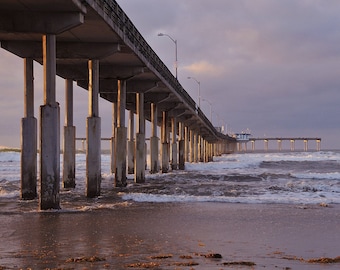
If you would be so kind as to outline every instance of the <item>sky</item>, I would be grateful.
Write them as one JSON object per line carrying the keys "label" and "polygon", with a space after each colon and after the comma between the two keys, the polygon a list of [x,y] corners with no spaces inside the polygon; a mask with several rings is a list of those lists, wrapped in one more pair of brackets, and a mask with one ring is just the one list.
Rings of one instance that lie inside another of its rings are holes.
{"label": "sky", "polygon": [[[201,108],[215,126],[224,126],[228,133],[250,132],[255,137],[322,137],[321,149],[340,149],[340,128],[338,118],[340,114],[340,1],[336,0],[200,0],[119,0],[117,1],[155,52],[175,75],[175,43],[166,36],[158,36],[158,33],[164,33],[177,40],[178,58],[178,79],[192,98],[198,103],[198,82],[187,77],[194,77],[200,84]],[[23,60],[0,48],[0,90],[2,94],[0,104],[0,145],[20,146],[20,123],[23,116]],[[77,137],[85,136],[85,126],[87,114],[87,92],[75,86],[75,124],[77,128]],[[100,101],[100,113],[102,117],[102,137],[109,137],[111,133],[111,106],[108,102]],[[39,119],[39,107],[43,102],[42,66],[35,63],[35,86],[36,114]],[[64,94],[64,80],[57,79],[57,98],[61,107],[61,126],[63,126]],[[310,149],[315,148],[315,142],[310,142]]]}

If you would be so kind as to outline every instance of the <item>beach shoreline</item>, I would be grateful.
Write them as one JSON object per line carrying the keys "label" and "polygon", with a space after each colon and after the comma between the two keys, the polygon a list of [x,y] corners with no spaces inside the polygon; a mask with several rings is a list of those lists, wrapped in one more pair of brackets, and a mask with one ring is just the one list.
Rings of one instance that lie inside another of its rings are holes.
{"label": "beach shoreline", "polygon": [[148,268],[157,269],[321,269],[338,269],[340,263],[331,263],[325,264],[308,262],[307,260],[325,258],[338,258],[340,248],[340,238],[338,223],[340,216],[340,205],[249,204],[225,203],[152,203],[118,202],[116,206],[93,210],[77,211],[13,212],[0,211],[1,218],[0,269],[143,269]]}

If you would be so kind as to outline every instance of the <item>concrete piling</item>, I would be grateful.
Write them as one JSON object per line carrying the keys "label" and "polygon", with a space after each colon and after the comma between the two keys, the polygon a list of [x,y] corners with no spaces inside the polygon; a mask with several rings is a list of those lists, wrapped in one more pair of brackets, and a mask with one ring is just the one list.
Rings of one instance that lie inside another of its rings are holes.
{"label": "concrete piling", "polygon": [[190,138],[189,137],[190,142],[189,149],[190,154],[189,161],[191,163],[195,162],[194,159],[194,132],[195,131],[191,130],[189,132],[190,136],[189,134]]}
{"label": "concrete piling", "polygon": [[134,174],[134,169],[135,151],[134,132],[134,113],[133,111],[129,111],[128,131],[127,150],[127,160],[128,170],[128,174]]}
{"label": "concrete piling", "polygon": [[172,150],[171,161],[171,166],[172,170],[177,170],[178,166],[177,155],[178,157],[177,144],[177,122],[175,117],[172,117],[171,119],[172,137],[171,152]]}
{"label": "concrete piling", "polygon": [[87,119],[86,132],[87,130],[86,155],[86,196],[91,198],[100,195],[101,176],[101,120],[99,116],[99,105],[98,101],[99,89],[99,60],[88,60],[89,80],[89,88],[88,86],[89,94],[89,115]]}
{"label": "concrete piling", "polygon": [[159,159],[158,154],[159,150],[158,144],[159,146],[159,139],[157,135],[157,107],[156,103],[151,103],[151,135],[152,135],[150,139],[150,173],[157,173],[159,170]]}
{"label": "concrete piling", "polygon": [[162,148],[161,150],[162,160],[161,169],[162,173],[167,173],[169,169],[169,151],[168,138],[167,119],[167,113],[168,112],[164,111],[162,113],[162,118],[161,137]]}
{"label": "concrete piling", "polygon": [[33,70],[33,59],[29,59],[25,58],[24,61],[24,75],[25,79],[24,92],[24,117],[22,118],[21,129],[21,199],[28,200],[35,199],[37,196],[37,120],[34,116],[34,86],[33,79],[34,81]]}
{"label": "concrete piling", "polygon": [[135,153],[134,172],[135,172],[134,177],[134,181],[137,183],[144,183],[145,181],[145,148],[146,150],[145,143],[145,128],[144,105],[144,93],[136,93],[136,101],[137,121],[135,149]]}
{"label": "concrete piling", "polygon": [[60,127],[59,123],[60,119],[59,104],[44,105],[40,107],[41,118],[40,131],[41,136],[40,141],[40,186],[41,190],[40,195],[40,210],[55,209],[60,209],[60,200],[59,196],[60,186],[60,142],[59,144],[60,137],[59,133]]}
{"label": "concrete piling", "polygon": [[100,146],[101,142],[101,118],[99,117],[92,116],[87,118],[87,123],[86,128],[87,132],[86,165],[86,171],[87,169],[86,178],[86,197],[92,198],[100,195],[101,185],[101,150]]}
{"label": "concrete piling", "polygon": [[190,135],[189,128],[190,127],[186,126],[184,128],[184,162],[188,162],[190,161],[189,157],[190,147],[190,140],[189,142]]}
{"label": "concrete piling", "polygon": [[117,125],[117,104],[118,103],[114,102],[112,104],[112,129],[111,146],[111,173],[114,173],[115,171],[115,154],[116,150],[115,145],[116,147],[115,141]]}
{"label": "concrete piling", "polygon": [[51,34],[43,35],[43,55],[44,77],[44,104],[40,108],[40,160],[40,202],[39,200],[41,210],[52,209],[60,209],[60,203],[59,193],[60,185],[60,112],[59,105],[56,101],[56,36]]}
{"label": "concrete piling", "polygon": [[117,128],[116,141],[115,174],[115,187],[122,187],[127,185],[126,180],[126,168],[127,138],[127,130],[125,126],[125,119],[126,97],[126,80],[118,80],[118,97],[117,104],[118,102],[117,117]]}
{"label": "concrete piling", "polygon": [[179,153],[178,158],[179,156],[178,165],[178,169],[183,170],[185,169],[185,149],[184,132],[184,126],[183,122],[179,122],[179,138],[178,145]]}
{"label": "concrete piling", "polygon": [[73,82],[71,79],[65,80],[65,120],[64,133],[63,156],[63,188],[74,188],[76,184],[75,181],[75,147],[76,129],[73,125]]}

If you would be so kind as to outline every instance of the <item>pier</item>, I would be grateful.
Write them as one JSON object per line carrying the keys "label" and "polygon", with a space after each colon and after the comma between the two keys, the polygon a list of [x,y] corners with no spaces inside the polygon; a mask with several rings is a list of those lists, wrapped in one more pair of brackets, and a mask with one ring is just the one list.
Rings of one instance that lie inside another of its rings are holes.
{"label": "pier", "polygon": [[[280,151],[287,150],[287,148],[285,150],[283,147],[283,143],[284,141],[289,142],[289,148],[288,150],[293,151],[297,150],[295,143],[299,141],[303,143],[303,147],[302,150],[304,151],[308,151],[309,149],[309,144],[310,140],[315,142],[315,146],[314,150],[319,151],[321,150],[321,138],[317,137],[265,137],[263,138],[249,138],[246,140],[238,140],[237,147],[238,151],[250,151],[248,150],[254,151],[259,150],[259,149],[255,147],[255,142],[263,142],[263,148],[261,148],[265,151],[274,150]],[[269,141],[276,142],[277,146],[275,149],[269,147]],[[251,143],[251,147],[249,150],[247,147],[247,143],[249,142]]]}
{"label": "pier", "polygon": [[[99,113],[99,97],[112,103],[111,172],[115,175],[113,187],[125,187],[127,173],[134,173],[134,182],[141,183],[145,182],[146,130],[145,121],[151,121],[150,154],[151,173],[164,172],[171,170],[184,169],[185,162],[213,161],[213,156],[233,151],[236,145],[235,139],[219,132],[212,124],[185,90],[147,43],[125,13],[114,0],[58,0],[54,1],[40,0],[0,0],[0,37],[1,47],[23,59],[24,95],[24,114],[22,120],[21,199],[33,199],[39,197],[39,208],[44,209],[60,209],[60,178],[65,189],[75,187],[75,153],[76,127],[73,121],[74,116],[73,103],[73,87],[75,83],[88,92],[88,107],[83,109],[88,112],[86,138],[86,197],[95,197],[100,195],[101,179],[101,119]],[[34,61],[43,65],[44,75],[44,100],[40,107],[39,118],[39,126],[34,110]],[[65,90],[65,121],[62,133],[60,126],[60,106],[56,98],[56,91]],[[65,79],[65,89],[56,89],[56,75]],[[37,175],[37,151],[38,147],[40,151],[40,176]],[[63,162],[60,162],[60,148],[64,149]],[[37,194],[37,179],[40,179],[40,194]],[[125,111],[129,111],[129,116],[126,120]],[[64,167],[60,171],[60,163]]]}

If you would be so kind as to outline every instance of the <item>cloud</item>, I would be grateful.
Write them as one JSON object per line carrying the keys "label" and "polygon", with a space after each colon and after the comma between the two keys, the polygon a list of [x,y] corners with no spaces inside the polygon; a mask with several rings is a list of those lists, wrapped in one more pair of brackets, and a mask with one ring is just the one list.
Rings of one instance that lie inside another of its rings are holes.
{"label": "cloud", "polygon": [[203,74],[206,76],[214,77],[218,76],[224,72],[225,70],[225,68],[224,67],[215,65],[206,61],[202,60],[203,61],[196,62],[191,64],[187,66],[182,67],[182,69],[187,71],[193,74],[198,75]]}
{"label": "cloud", "polygon": [[[175,46],[169,38],[156,36],[160,32],[168,34],[178,41],[178,49],[179,81],[196,102],[198,98],[196,84],[186,78],[191,75],[201,82],[201,97],[212,103],[213,117],[215,125],[217,113],[236,133],[249,127],[256,134],[270,134],[296,136],[323,136],[323,146],[338,145],[336,138],[340,136],[340,130],[336,119],[340,112],[340,45],[340,0],[214,0],[210,1],[202,0],[117,0],[137,28],[163,62],[164,62],[174,74]],[[23,60],[0,49],[0,88],[3,94],[0,112],[7,125],[20,122],[22,107],[16,114],[11,108],[21,107],[23,92]],[[82,132],[87,112],[81,110],[86,107],[86,91],[79,90],[85,101],[77,107],[78,97],[75,102],[76,111],[75,118],[79,134]],[[103,134],[110,134],[110,104],[103,103],[109,108],[100,107],[103,117],[108,115],[107,124],[103,124]],[[41,104],[42,85],[36,74],[36,106]],[[61,108],[63,109],[63,85],[58,92]],[[201,103],[204,112],[209,115],[209,105],[205,102]],[[1,124],[0,130],[8,129]]]}

